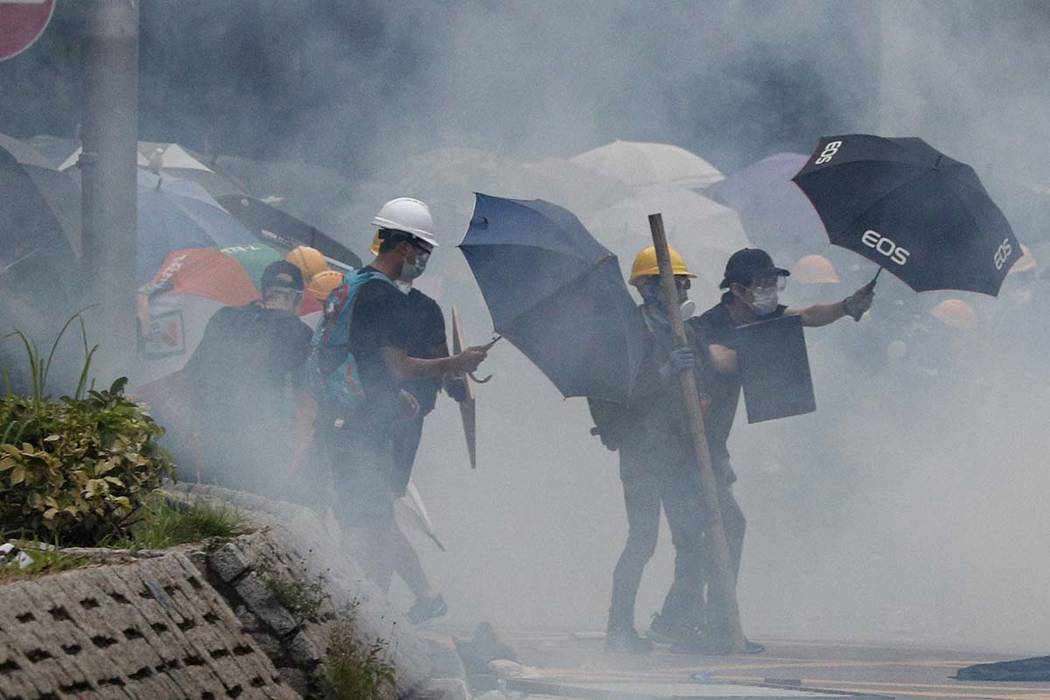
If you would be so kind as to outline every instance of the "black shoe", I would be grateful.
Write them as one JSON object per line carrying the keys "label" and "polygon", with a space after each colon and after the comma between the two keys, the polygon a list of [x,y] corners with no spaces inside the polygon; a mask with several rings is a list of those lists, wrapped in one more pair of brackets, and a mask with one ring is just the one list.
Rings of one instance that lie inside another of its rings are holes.
{"label": "black shoe", "polygon": [[664,616],[660,613],[654,613],[647,633],[647,637],[655,642],[663,644],[674,644],[676,640],[682,637],[687,636],[694,631],[677,623],[671,618]]}
{"label": "black shoe", "polygon": [[650,640],[639,636],[632,627],[608,629],[605,641],[605,648],[607,652],[636,654],[644,654],[652,651],[653,645]]}
{"label": "black shoe", "polygon": [[441,594],[439,594],[431,598],[418,598],[414,604],[406,614],[407,620],[414,625],[418,625],[430,620],[443,616],[447,613],[447,606]]}
{"label": "black shoe", "polygon": [[743,653],[750,654],[758,654],[766,651],[766,647],[761,644],[745,638],[745,648]]}
{"label": "black shoe", "polygon": [[727,641],[722,638],[714,638],[699,633],[686,637],[676,639],[671,648],[672,653],[700,654],[709,655],[722,655],[734,653],[755,654],[763,653],[767,650],[764,645],[745,638],[744,643],[744,649],[740,652],[732,652]]}

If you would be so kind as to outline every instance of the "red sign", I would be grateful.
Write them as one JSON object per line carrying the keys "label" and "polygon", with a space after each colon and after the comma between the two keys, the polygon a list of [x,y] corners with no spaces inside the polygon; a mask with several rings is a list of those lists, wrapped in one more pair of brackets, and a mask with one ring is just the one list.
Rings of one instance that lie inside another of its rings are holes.
{"label": "red sign", "polygon": [[0,0],[0,61],[13,57],[31,46],[43,32],[51,18],[56,0]]}

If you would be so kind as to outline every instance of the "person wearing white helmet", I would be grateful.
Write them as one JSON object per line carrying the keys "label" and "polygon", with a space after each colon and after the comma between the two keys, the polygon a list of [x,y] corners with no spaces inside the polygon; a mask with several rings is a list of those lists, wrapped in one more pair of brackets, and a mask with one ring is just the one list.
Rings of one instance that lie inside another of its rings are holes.
{"label": "person wearing white helmet", "polygon": [[[418,401],[420,411],[414,418],[396,423],[394,430],[394,465],[392,486],[397,497],[404,498],[409,484],[423,428],[424,418],[435,408],[437,395],[442,388],[456,401],[462,401],[466,396],[465,380],[447,375],[443,378],[428,378],[404,382],[401,387]],[[435,300],[414,286],[415,277],[406,275],[403,268],[402,277],[395,283],[406,296],[406,317],[409,327],[409,356],[428,358],[448,357],[449,353],[443,312]],[[411,543],[395,520],[393,533],[394,571],[405,583],[417,599],[405,616],[413,624],[420,624],[443,615],[448,611],[443,596],[434,590]],[[369,248],[371,254],[378,254],[382,242],[378,229]],[[414,276],[420,265],[407,270]]]}
{"label": "person wearing white helmet", "polygon": [[395,284],[398,279],[419,277],[437,243],[429,210],[422,201],[403,197],[386,202],[373,219],[381,243],[373,262],[346,275],[343,284],[329,295],[323,319],[314,334],[310,370],[319,404],[314,423],[325,445],[339,499],[335,504],[336,513],[358,557],[371,579],[384,590],[389,585],[392,565],[391,535],[393,522],[394,425],[397,421],[414,418],[420,408],[416,399],[400,388],[403,382],[474,371],[486,357],[486,348],[469,348],[454,356],[431,358],[414,357],[408,352],[412,322],[406,312],[406,297]]}

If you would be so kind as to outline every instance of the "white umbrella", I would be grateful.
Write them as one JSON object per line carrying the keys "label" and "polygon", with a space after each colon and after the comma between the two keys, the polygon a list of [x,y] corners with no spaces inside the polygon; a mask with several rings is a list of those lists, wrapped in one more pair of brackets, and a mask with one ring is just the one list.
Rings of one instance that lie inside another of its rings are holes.
{"label": "white umbrella", "polygon": [[576,164],[637,187],[659,184],[672,184],[688,188],[702,188],[721,180],[725,177],[717,168],[696,154],[677,146],[662,143],[622,141],[618,140],[578,155],[570,159]]}
{"label": "white umbrella", "polygon": [[647,215],[658,212],[662,214],[670,244],[684,256],[688,265],[710,284],[717,284],[721,279],[727,257],[737,250],[748,246],[748,241],[738,216],[734,211],[690,190],[672,186],[655,186],[637,190],[629,197],[584,219],[585,225],[602,243],[611,249],[628,265],[639,250],[652,244]]}

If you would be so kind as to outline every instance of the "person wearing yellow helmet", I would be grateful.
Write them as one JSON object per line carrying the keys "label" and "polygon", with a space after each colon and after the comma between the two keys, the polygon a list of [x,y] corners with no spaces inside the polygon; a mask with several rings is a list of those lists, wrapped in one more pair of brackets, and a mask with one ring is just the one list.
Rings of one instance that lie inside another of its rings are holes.
{"label": "person wearing yellow helmet", "polygon": [[[649,636],[672,643],[674,651],[696,651],[702,642],[697,636],[703,586],[701,576],[702,515],[698,476],[692,456],[684,408],[669,398],[678,372],[696,371],[695,348],[675,348],[661,288],[655,251],[651,246],[638,252],[631,267],[629,283],[637,289],[643,301],[639,308],[651,341],[637,384],[640,388],[630,406],[624,407],[595,399],[588,399],[598,434],[607,448],[619,451],[620,472],[628,521],[628,536],[614,571],[605,649],[616,652],[645,653],[652,649],[652,640],[639,636],[634,627],[635,603],[642,574],[655,549],[658,536],[661,508],[666,514],[676,552],[674,579],[660,613],[654,619],[668,622]],[[672,249],[670,255],[680,304],[688,303],[688,291],[695,276],[679,253]]]}

